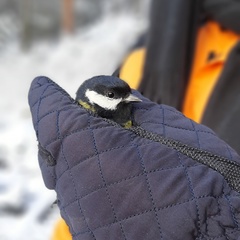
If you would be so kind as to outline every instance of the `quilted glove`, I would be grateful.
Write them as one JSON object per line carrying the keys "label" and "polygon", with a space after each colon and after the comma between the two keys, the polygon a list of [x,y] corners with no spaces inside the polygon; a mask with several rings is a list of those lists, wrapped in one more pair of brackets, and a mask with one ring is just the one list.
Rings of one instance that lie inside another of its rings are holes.
{"label": "quilted glove", "polygon": [[143,101],[133,105],[133,116],[136,126],[126,129],[113,122],[94,115],[81,107],[58,85],[46,77],[39,77],[33,80],[29,93],[29,103],[39,148],[38,159],[44,182],[47,188],[55,190],[60,211],[69,228],[74,240],[176,240],[207,239],[211,240],[240,239],[240,158],[234,150],[221,140],[208,128],[192,121],[171,107],[154,103],[134,92]]}

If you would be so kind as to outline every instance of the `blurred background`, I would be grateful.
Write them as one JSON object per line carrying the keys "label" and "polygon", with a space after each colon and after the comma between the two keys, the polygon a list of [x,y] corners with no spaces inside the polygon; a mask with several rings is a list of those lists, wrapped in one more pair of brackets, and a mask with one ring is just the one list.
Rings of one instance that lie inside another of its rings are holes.
{"label": "blurred background", "polygon": [[54,192],[46,189],[43,183],[37,161],[37,144],[35,134],[33,130],[27,99],[28,91],[33,78],[40,75],[46,75],[64,88],[73,98],[78,87],[84,80],[93,76],[102,74],[111,75],[121,62],[130,47],[147,27],[148,23],[148,16],[149,0],[40,0],[0,0],[0,134],[0,240],[45,240],[49,239],[59,215],[57,207],[52,205],[56,198]]}

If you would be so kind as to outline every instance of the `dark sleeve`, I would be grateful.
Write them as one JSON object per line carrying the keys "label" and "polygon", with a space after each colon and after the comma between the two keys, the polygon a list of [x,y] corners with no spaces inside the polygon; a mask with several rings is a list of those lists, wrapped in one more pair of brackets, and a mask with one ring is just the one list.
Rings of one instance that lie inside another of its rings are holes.
{"label": "dark sleeve", "polygon": [[239,142],[240,130],[240,91],[240,41],[232,50],[226,62],[217,84],[210,99],[206,109],[203,116],[202,123],[208,126],[212,129],[223,139],[239,153],[240,153],[240,146]]}
{"label": "dark sleeve", "polygon": [[192,60],[195,43],[196,34],[199,23],[199,14],[201,1],[197,0],[194,1],[190,0],[161,0],[163,1],[153,0],[152,2],[150,16],[150,24],[147,39],[147,51],[143,77],[139,89],[144,95],[153,101],[169,105],[181,110],[182,101],[192,64]]}

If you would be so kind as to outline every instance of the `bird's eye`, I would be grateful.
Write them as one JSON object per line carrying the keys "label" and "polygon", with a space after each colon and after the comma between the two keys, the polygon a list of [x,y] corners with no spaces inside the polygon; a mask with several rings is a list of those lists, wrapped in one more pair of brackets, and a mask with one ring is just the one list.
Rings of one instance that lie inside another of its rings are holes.
{"label": "bird's eye", "polygon": [[114,98],[114,93],[112,92],[108,92],[107,95],[109,98]]}

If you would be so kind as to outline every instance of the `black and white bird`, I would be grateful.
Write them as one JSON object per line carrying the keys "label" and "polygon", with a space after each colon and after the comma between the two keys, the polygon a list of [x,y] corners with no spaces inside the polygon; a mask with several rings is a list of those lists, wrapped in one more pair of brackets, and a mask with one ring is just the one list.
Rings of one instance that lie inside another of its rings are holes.
{"label": "black and white bird", "polygon": [[116,122],[126,128],[130,128],[132,125],[132,119],[131,115],[132,107],[132,102],[141,102],[141,99],[136,96],[132,94],[131,89],[127,83],[120,79],[116,77],[110,76],[98,76],[87,80],[81,85],[77,91],[76,96],[76,101],[83,107],[91,111],[104,118],[110,119]]}

